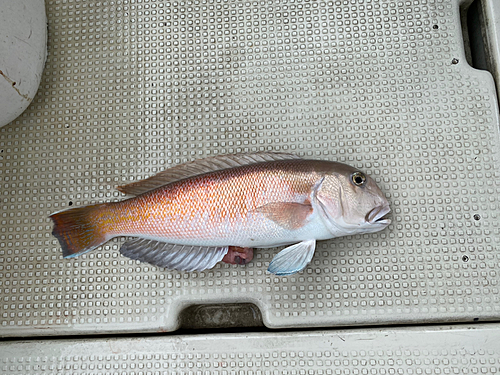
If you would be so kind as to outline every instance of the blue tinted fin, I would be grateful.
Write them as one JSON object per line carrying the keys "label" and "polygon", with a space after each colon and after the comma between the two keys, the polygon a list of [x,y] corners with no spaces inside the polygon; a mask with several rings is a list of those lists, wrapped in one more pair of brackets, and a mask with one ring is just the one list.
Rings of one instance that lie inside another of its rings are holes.
{"label": "blue tinted fin", "polygon": [[310,263],[315,251],[316,240],[307,240],[290,246],[284,249],[273,258],[268,268],[268,272],[281,276],[287,276],[298,272],[302,270]]}

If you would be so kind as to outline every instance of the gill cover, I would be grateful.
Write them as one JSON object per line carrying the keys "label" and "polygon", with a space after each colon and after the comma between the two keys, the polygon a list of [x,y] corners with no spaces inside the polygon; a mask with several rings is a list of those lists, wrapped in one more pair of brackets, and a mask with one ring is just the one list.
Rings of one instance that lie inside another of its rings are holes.
{"label": "gill cover", "polygon": [[328,175],[323,177],[313,191],[313,201],[317,207],[321,218],[328,229],[334,236],[343,235],[345,231],[344,228],[345,224],[342,217],[344,209],[343,206],[343,196],[342,187],[338,178],[336,178],[332,175]]}

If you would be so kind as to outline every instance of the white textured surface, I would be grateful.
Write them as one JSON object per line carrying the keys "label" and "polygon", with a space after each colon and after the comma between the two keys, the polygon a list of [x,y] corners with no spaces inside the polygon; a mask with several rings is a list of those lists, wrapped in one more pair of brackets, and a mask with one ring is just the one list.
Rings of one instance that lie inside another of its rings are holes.
{"label": "white textured surface", "polygon": [[[194,1],[182,3],[152,1],[95,1],[52,0],[46,3],[49,22],[49,55],[40,91],[31,106],[20,118],[0,131],[0,336],[75,334],[87,332],[162,331],[175,329],[180,308],[193,303],[253,302],[262,310],[265,325],[272,327],[325,326],[483,320],[500,318],[499,147],[499,120],[494,85],[489,74],[471,69],[464,61],[457,0],[326,2],[293,1],[271,2]],[[258,250],[252,263],[246,266],[219,265],[214,270],[198,273],[169,272],[123,258],[118,253],[119,240],[76,259],[63,260],[48,215],[65,207],[122,199],[115,186],[145,177],[174,164],[214,154],[265,150],[283,151],[349,163],[371,174],[391,201],[393,224],[383,232],[320,242],[311,264],[302,274],[276,278],[265,271],[276,250]]]}
{"label": "white textured surface", "polygon": [[22,113],[28,106],[33,99],[38,89],[42,74],[47,53],[47,19],[45,13],[44,0],[3,0],[0,6],[0,127],[9,123]]}
{"label": "white textured surface", "polygon": [[323,331],[291,334],[283,333],[268,334],[177,336],[150,338],[95,340],[67,340],[0,343],[0,373],[5,375],[62,373],[83,374],[277,374],[498,374],[500,370],[500,326],[491,324],[485,326],[382,330],[336,331]]}

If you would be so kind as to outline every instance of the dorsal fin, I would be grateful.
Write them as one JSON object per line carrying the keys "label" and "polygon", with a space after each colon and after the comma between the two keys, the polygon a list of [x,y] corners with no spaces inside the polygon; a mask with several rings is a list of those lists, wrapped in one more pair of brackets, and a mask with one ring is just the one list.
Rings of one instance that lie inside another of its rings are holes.
{"label": "dorsal fin", "polygon": [[298,156],[292,154],[259,152],[260,153],[219,155],[189,162],[175,166],[143,180],[117,187],[120,192],[132,195],[139,195],[179,180],[210,172],[246,165],[269,161],[296,159],[302,159]]}

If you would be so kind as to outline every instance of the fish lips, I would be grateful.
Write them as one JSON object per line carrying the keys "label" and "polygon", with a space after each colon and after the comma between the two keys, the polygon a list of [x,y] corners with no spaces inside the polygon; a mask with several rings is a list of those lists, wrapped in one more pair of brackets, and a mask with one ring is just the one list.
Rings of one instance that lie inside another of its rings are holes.
{"label": "fish lips", "polygon": [[391,220],[385,217],[391,210],[389,206],[387,205],[382,205],[384,206],[380,206],[376,207],[369,212],[367,213],[365,218],[366,222],[371,224],[374,225],[382,225],[386,226],[390,224]]}

